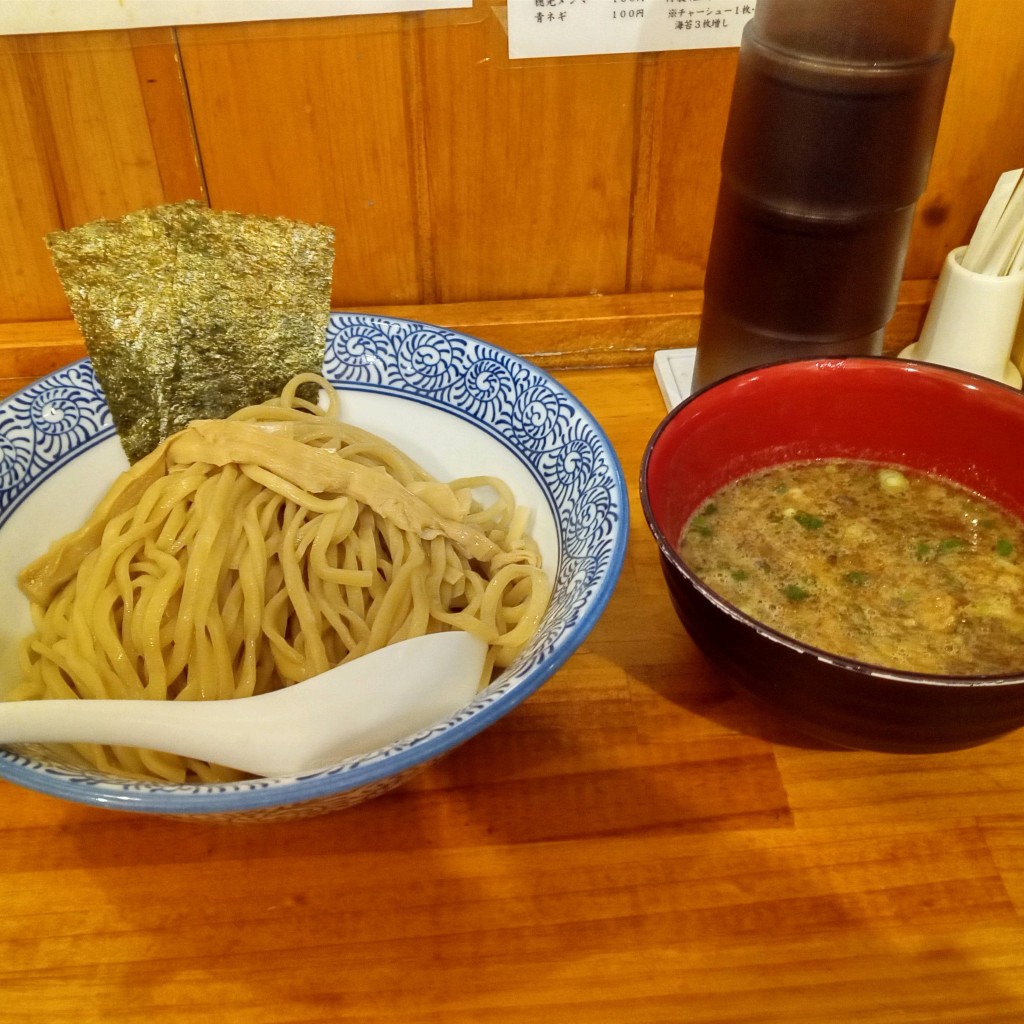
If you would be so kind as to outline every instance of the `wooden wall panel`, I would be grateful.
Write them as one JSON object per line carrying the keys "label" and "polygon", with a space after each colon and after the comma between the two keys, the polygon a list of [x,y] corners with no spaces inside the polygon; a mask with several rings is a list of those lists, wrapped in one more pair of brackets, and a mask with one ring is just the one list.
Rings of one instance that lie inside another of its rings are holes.
{"label": "wooden wall panel", "polygon": [[[325,221],[337,228],[338,254],[333,299],[337,307],[425,304],[700,291],[718,190],[718,165],[736,59],[735,49],[510,62],[498,0],[477,0],[473,10],[110,32],[0,38],[0,231],[0,322],[66,318],[68,310],[42,241],[46,231],[190,196],[227,208]],[[965,241],[999,172],[1024,163],[1024,3],[1020,0],[958,0],[953,29],[957,52],[929,185],[920,205],[905,270],[907,280],[933,281],[947,250]]]}
{"label": "wooden wall panel", "polygon": [[507,38],[497,18],[485,11],[476,21],[425,30],[421,36],[424,91],[423,101],[433,258],[437,273],[437,301],[578,295],[626,291],[634,162],[638,58],[631,56],[532,61],[507,59]]}
{"label": "wooden wall panel", "polygon": [[0,258],[0,318],[12,320],[44,319],[71,315],[44,245],[44,234],[102,217],[113,217],[172,198],[203,195],[189,129],[184,83],[175,72],[175,44],[172,30],[138,32],[115,32],[0,38],[0,73],[4,78],[0,101],[5,186],[0,201],[4,237],[13,237],[14,247]]}
{"label": "wooden wall panel", "polygon": [[638,292],[702,288],[720,178],[720,157],[738,52],[728,49],[658,54],[645,74],[643,120],[645,133],[638,181],[646,184],[646,191],[638,191],[634,221],[644,229],[635,233],[630,290]]}
{"label": "wooden wall panel", "polygon": [[67,316],[67,306],[56,280],[43,240],[44,234],[59,224],[59,211],[46,149],[38,129],[32,99],[26,87],[25,60],[14,40],[0,38],[0,231],[3,241],[0,245],[0,321]]}
{"label": "wooden wall panel", "polygon": [[164,202],[173,202],[190,199],[203,201],[207,198],[176,35],[173,30],[158,28],[131,32],[133,57],[142,101],[144,105]]}
{"label": "wooden wall panel", "polygon": [[334,301],[338,306],[372,302],[416,302],[421,296],[412,143],[416,113],[405,70],[407,34],[401,15],[241,25],[197,26],[178,30],[209,198],[214,207],[329,223],[337,229]]}
{"label": "wooden wall panel", "polygon": [[998,176],[1003,171],[1024,166],[1024,4],[1019,0],[957,0],[951,33],[956,49],[927,190],[917,207],[915,224],[904,272],[906,278],[936,278],[946,253],[967,241]]}
{"label": "wooden wall panel", "polygon": [[46,141],[62,222],[68,226],[102,217],[115,217],[131,209],[161,202],[163,193],[145,105],[142,99],[130,38],[126,32],[99,32],[82,39],[73,35],[50,36],[47,44],[28,54],[29,86],[37,100],[39,128]]}

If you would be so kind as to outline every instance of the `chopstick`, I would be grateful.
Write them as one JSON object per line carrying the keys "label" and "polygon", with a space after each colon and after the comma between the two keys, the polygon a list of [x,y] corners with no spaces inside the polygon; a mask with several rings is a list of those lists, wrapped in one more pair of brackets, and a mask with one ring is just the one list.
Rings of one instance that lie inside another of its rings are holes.
{"label": "chopstick", "polygon": [[1000,176],[990,197],[983,210],[961,263],[964,268],[979,273],[1003,276],[1024,269],[1024,175],[1024,168],[1005,172]]}

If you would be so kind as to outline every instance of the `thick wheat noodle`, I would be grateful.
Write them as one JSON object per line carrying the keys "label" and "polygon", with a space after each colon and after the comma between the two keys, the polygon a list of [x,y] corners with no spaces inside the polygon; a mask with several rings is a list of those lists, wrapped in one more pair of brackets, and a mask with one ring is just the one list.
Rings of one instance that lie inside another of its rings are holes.
{"label": "thick wheat noodle", "polygon": [[[305,375],[292,381],[279,398],[238,411],[223,430],[214,420],[194,423],[123,474],[86,524],[57,543],[18,578],[32,604],[34,631],[21,645],[22,682],[10,699],[67,698],[221,699],[256,694],[301,680],[399,639],[453,627],[473,632],[490,644],[483,682],[512,661],[540,624],[551,588],[527,529],[529,516],[504,482],[484,475],[441,484],[394,446],[340,420],[338,394],[320,377]],[[118,773],[174,781],[227,779],[234,775],[218,766],[157,752],[80,744],[75,749],[95,766]],[[328,399],[322,407],[297,396],[297,388],[314,382]]]}

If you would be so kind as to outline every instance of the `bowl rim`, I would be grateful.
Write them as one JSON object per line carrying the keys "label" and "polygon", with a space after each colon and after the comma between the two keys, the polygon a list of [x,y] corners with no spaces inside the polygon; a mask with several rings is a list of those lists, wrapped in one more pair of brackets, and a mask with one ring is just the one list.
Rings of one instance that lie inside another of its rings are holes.
{"label": "bowl rim", "polygon": [[[484,360],[495,360],[519,374],[522,391],[537,387],[556,397],[570,413],[575,438],[586,431],[606,474],[611,508],[604,521],[610,541],[604,567],[583,603],[551,641],[550,649],[517,679],[499,676],[464,709],[438,724],[386,748],[349,758],[330,768],[273,779],[248,779],[237,782],[174,784],[115,778],[96,771],[46,763],[23,751],[0,747],[0,779],[73,802],[119,810],[189,817],[234,814],[304,805],[338,797],[408,774],[476,736],[531,695],[564,664],[586,638],[606,608],[622,571],[629,534],[629,495],[621,463],[605,431],[590,411],[547,371],[507,349],[448,328],[409,318],[331,311],[323,373],[341,390],[358,390],[415,401],[449,413],[490,435],[519,460],[535,479],[560,527],[553,495],[537,469],[499,428],[413,388],[402,392],[374,366],[372,353],[358,352],[349,363],[332,365],[332,336],[347,326],[377,330],[389,345],[422,332]],[[46,374],[0,401],[0,410],[69,372],[93,373],[90,360],[86,357]],[[556,588],[569,560],[562,528],[558,530],[558,556],[553,575]],[[108,423],[101,438],[91,439],[74,457],[116,433]],[[19,506],[31,489],[17,494],[8,512]],[[343,371],[365,370],[363,378],[338,376]]]}
{"label": "bowl rim", "polygon": [[641,461],[639,475],[640,502],[648,528],[657,544],[662,558],[693,589],[722,614],[773,643],[836,668],[895,684],[916,687],[929,686],[945,690],[1009,687],[1024,684],[1024,671],[1016,674],[994,674],[965,677],[888,668],[833,653],[790,636],[752,617],[714,591],[689,568],[657,521],[650,498],[650,464],[658,444],[671,424],[681,415],[688,415],[701,397],[720,386],[745,377],[753,377],[805,366],[809,374],[823,367],[850,367],[855,371],[870,366],[876,369],[883,365],[891,366],[894,372],[920,371],[954,379],[965,378],[975,383],[1021,395],[1018,389],[975,373],[925,361],[880,355],[854,356],[806,356],[760,364],[731,373],[694,391],[666,413],[648,440]]}

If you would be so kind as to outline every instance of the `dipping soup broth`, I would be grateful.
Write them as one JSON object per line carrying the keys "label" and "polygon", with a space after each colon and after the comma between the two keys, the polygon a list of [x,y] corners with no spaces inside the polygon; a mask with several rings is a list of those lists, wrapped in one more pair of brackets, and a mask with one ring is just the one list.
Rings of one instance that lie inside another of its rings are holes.
{"label": "dipping soup broth", "polygon": [[784,634],[828,652],[892,669],[958,676],[1006,675],[1024,672],[1024,523],[992,502],[948,480],[896,466],[853,460],[786,463],[730,482],[699,509],[682,530],[677,549],[691,570],[718,594],[755,619]]}

